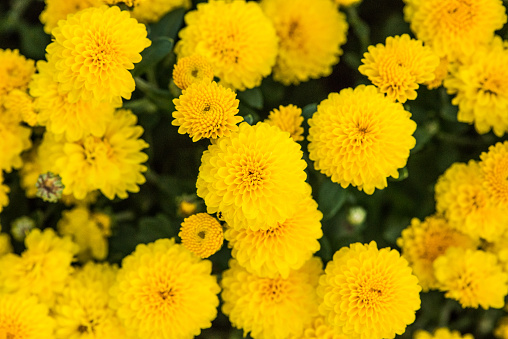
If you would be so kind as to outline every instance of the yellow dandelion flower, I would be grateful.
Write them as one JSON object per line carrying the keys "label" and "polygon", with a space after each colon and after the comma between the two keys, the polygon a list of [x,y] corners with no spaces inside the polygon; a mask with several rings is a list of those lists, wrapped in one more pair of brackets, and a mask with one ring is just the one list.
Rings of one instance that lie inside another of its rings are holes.
{"label": "yellow dandelion flower", "polygon": [[504,339],[508,338],[508,316],[503,316],[499,321],[496,328],[495,327],[494,334],[495,336],[500,339]]}
{"label": "yellow dandelion flower", "polygon": [[450,61],[454,61],[461,56],[470,54],[477,49],[479,45],[488,43],[492,38],[494,32],[502,27],[507,19],[504,7],[501,0],[466,0],[462,1],[452,0],[404,0],[406,6],[404,10],[406,21],[410,22],[410,26],[416,37],[432,47],[440,57],[448,56]]}
{"label": "yellow dandelion flower", "polygon": [[301,201],[293,215],[285,220],[265,230],[236,229],[230,228],[226,229],[225,237],[229,242],[228,246],[232,248],[232,256],[249,272],[260,276],[273,278],[279,275],[283,278],[287,278],[292,270],[300,269],[312,256],[316,252],[320,249],[320,243],[316,240],[322,237],[321,224],[322,214],[317,208],[317,204],[310,195]]}
{"label": "yellow dandelion flower", "polygon": [[133,8],[131,12],[132,17],[143,23],[150,23],[159,21],[165,14],[170,12],[177,8],[182,7],[188,10],[191,6],[191,0],[136,0],[132,2]]}
{"label": "yellow dandelion flower", "polygon": [[470,334],[461,335],[461,333],[457,331],[452,331],[447,328],[438,328],[432,333],[422,330],[417,330],[414,335],[412,339],[474,339],[474,337]]}
{"label": "yellow dandelion flower", "polygon": [[443,83],[444,79],[446,78],[448,74],[448,70],[450,63],[447,57],[442,57],[440,58],[440,62],[439,64],[434,71],[434,79],[429,81],[426,81],[422,84],[426,85],[429,90],[434,89],[440,87]]}
{"label": "yellow dandelion flower", "polygon": [[190,338],[199,334],[203,328],[211,327],[211,322],[216,316],[219,303],[217,295],[220,289],[215,277],[211,275],[212,262],[201,259],[180,245],[169,239],[161,239],[147,245],[143,244],[138,245],[132,254],[123,259],[121,268],[118,273],[116,283],[110,291],[114,299],[112,305],[117,311],[129,334],[136,335],[141,338],[148,338],[152,337],[170,339],[177,339]]}
{"label": "yellow dandelion flower", "polygon": [[47,48],[49,63],[53,62],[57,71],[53,79],[59,83],[59,90],[68,94],[68,100],[72,103],[82,99],[87,101],[92,100],[121,104],[121,97],[129,100],[135,86],[134,80],[129,70],[134,68],[134,63],[141,61],[141,52],[152,43],[146,38],[147,34],[146,27],[130,17],[129,12],[120,10],[117,6],[109,7],[104,6],[97,8],[87,8],[58,22],[58,27],[52,30],[53,41]]}
{"label": "yellow dandelion flower", "polygon": [[333,2],[329,0],[295,0],[291,1],[279,0],[262,0],[261,5],[265,13],[272,21],[279,38],[279,51],[273,71],[274,79],[286,85],[294,84],[330,75],[334,65],[338,63],[342,51],[340,47],[345,43],[348,26],[345,15],[338,11]]}
{"label": "yellow dandelion flower", "polygon": [[4,106],[7,112],[5,114],[16,120],[18,123],[22,121],[33,127],[37,124],[38,120],[38,115],[35,111],[34,104],[34,99],[24,91],[17,89],[13,89],[4,99]]}
{"label": "yellow dandelion flower", "polygon": [[26,90],[31,77],[35,71],[35,65],[33,60],[24,58],[26,57],[20,55],[18,50],[0,49],[0,96],[2,96],[14,89]]}
{"label": "yellow dandelion flower", "polygon": [[184,90],[194,83],[203,81],[208,82],[212,82],[214,77],[213,68],[212,66],[206,58],[198,54],[193,54],[193,55],[181,58],[174,66],[173,75],[173,80],[178,88]]}
{"label": "yellow dandelion flower", "polygon": [[439,63],[439,58],[434,53],[431,48],[423,45],[422,41],[411,39],[407,33],[401,36],[387,37],[385,45],[381,44],[368,47],[368,52],[364,53],[364,59],[361,60],[363,64],[359,68],[360,73],[367,76],[372,83],[379,88],[382,93],[386,93],[389,98],[403,103],[407,100],[412,100],[416,99],[417,95],[416,91],[421,83],[433,80],[435,76],[434,72]]}
{"label": "yellow dandelion flower", "polygon": [[303,134],[304,130],[302,126],[304,119],[302,115],[302,110],[296,106],[292,104],[285,106],[280,105],[278,109],[276,108],[271,111],[268,117],[265,121],[267,123],[279,127],[283,131],[289,132],[291,137],[295,141],[301,141],[304,139]]}
{"label": "yellow dandelion flower", "polygon": [[49,314],[49,310],[47,306],[39,302],[36,297],[32,296],[27,297],[24,293],[4,293],[0,292],[0,337],[10,339],[10,338],[23,339],[53,339],[55,324],[54,320]]}
{"label": "yellow dandelion flower", "polygon": [[487,192],[497,204],[498,204],[505,209],[508,205],[508,140],[503,143],[499,142],[489,147],[488,152],[483,152],[480,156],[481,161],[480,166],[484,175],[484,186]]}
{"label": "yellow dandelion flower", "polygon": [[455,95],[451,102],[459,108],[457,117],[458,121],[473,124],[480,135],[486,133],[492,129],[497,136],[503,136],[508,130],[508,84],[506,80],[508,76],[508,48],[503,47],[503,40],[497,36],[488,47],[481,48],[477,47],[469,59],[465,59],[452,70],[450,75],[444,82],[447,92]]}
{"label": "yellow dandelion flower", "polygon": [[307,327],[318,313],[317,307],[318,301],[316,290],[319,276],[322,272],[322,263],[319,258],[314,257],[298,270],[292,271],[287,278],[262,278],[248,272],[233,259],[229,261],[230,268],[224,272],[221,283],[223,290],[221,295],[224,302],[222,309],[223,313],[227,315],[233,326],[243,330],[245,337],[250,331],[250,336],[257,339],[282,339],[292,335],[299,335]]}
{"label": "yellow dandelion flower", "polygon": [[475,239],[482,238],[489,241],[494,241],[504,234],[508,229],[508,215],[505,208],[499,205],[492,195],[484,186],[485,179],[479,163],[471,159],[468,164],[459,163],[455,163],[438,179],[435,188],[436,211],[445,215],[449,221],[450,226],[462,232]]}
{"label": "yellow dandelion flower", "polygon": [[492,308],[502,308],[504,305],[504,299],[508,292],[508,274],[503,272],[502,268],[494,254],[479,250],[473,250],[454,247],[448,249],[445,254],[436,259],[434,263],[435,276],[440,284],[439,289],[445,292],[445,297],[458,300],[462,307],[470,307],[477,308],[480,306],[485,309]]}
{"label": "yellow dandelion flower", "polygon": [[202,81],[191,85],[177,98],[173,100],[176,111],[173,112],[173,120],[172,125],[179,126],[178,133],[183,134],[188,133],[194,142],[204,138],[218,139],[217,138],[230,135],[232,131],[238,130],[237,124],[243,120],[242,116],[237,116],[239,101],[236,97],[236,93],[214,82],[206,82]]}
{"label": "yellow dandelion flower", "polygon": [[415,140],[412,135],[416,128],[416,124],[410,119],[411,114],[403,109],[402,104],[393,102],[382,94],[373,86],[366,86],[360,85],[354,89],[348,88],[343,90],[339,93],[333,93],[318,105],[317,111],[309,121],[309,158],[314,161],[315,168],[325,174],[345,188],[352,185],[368,194],[372,194],[376,188],[381,190],[387,186],[387,177],[399,178],[398,169],[405,166],[411,149],[415,146]]}
{"label": "yellow dandelion flower", "polygon": [[21,153],[31,147],[31,142],[30,137],[31,133],[31,129],[18,124],[12,124],[6,123],[0,119],[0,135],[2,136],[0,139],[0,170],[3,170],[7,172],[11,172],[13,168],[18,170],[22,165]]}
{"label": "yellow dandelion flower", "polygon": [[238,132],[232,133],[230,137],[221,137],[203,153],[197,181],[197,195],[204,199],[208,213],[212,214],[220,211],[228,225],[235,228],[267,229],[279,222],[283,222],[295,212],[299,203],[308,193],[305,169],[307,164],[302,158],[303,154],[299,145],[290,138],[289,133],[282,131],[277,127],[260,122],[254,126],[244,123],[240,124]]}
{"label": "yellow dandelion flower", "polygon": [[45,4],[45,7],[41,14],[39,18],[41,22],[44,26],[44,30],[47,34],[51,34],[53,28],[58,27],[58,21],[66,19],[69,14],[73,14],[90,7],[98,7],[105,3],[103,0],[44,0]]}
{"label": "yellow dandelion flower", "polygon": [[415,321],[415,313],[420,307],[420,303],[418,279],[413,275],[407,261],[395,250],[384,248],[379,250],[373,240],[370,244],[355,243],[336,252],[326,268],[325,273],[319,280],[318,294],[324,298],[320,308],[320,313],[326,316],[329,323],[346,334],[364,339],[371,338],[392,338],[405,332],[406,326]]}
{"label": "yellow dandelion flower", "polygon": [[207,58],[213,67],[215,74],[221,81],[235,89],[242,90],[260,85],[262,78],[269,75],[276,60],[278,39],[274,28],[272,24],[262,11],[259,3],[242,0],[232,1],[219,0],[197,4],[197,10],[188,12],[185,16],[186,27],[179,31],[180,40],[175,47],[175,51],[179,58],[199,54]]}
{"label": "yellow dandelion flower", "polygon": [[402,250],[403,257],[408,261],[419,281],[419,283],[425,293],[430,289],[438,289],[438,284],[434,274],[433,263],[435,259],[444,254],[449,247],[458,247],[476,249],[478,242],[474,240],[450,226],[445,218],[434,215],[426,218],[423,222],[416,218],[411,219],[411,225],[402,231],[401,237],[397,239],[397,244]]}
{"label": "yellow dandelion flower", "polygon": [[203,258],[207,258],[218,251],[221,247],[224,239],[222,225],[213,217],[206,213],[197,213],[185,219],[181,226],[179,234],[178,234],[182,241],[183,246],[200,257]]}
{"label": "yellow dandelion flower", "polygon": [[327,323],[325,318],[322,316],[317,316],[312,322],[309,326],[305,327],[303,333],[299,335],[288,337],[291,339],[346,339],[351,338],[344,334],[337,331],[331,326]]}

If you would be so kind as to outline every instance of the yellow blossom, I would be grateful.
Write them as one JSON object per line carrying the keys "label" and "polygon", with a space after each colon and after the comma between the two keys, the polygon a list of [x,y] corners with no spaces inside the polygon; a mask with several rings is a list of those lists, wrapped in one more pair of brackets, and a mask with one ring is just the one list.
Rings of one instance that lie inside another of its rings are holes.
{"label": "yellow blossom", "polygon": [[78,12],[86,8],[93,7],[98,7],[105,2],[102,0],[44,0],[45,4],[45,7],[41,14],[39,18],[44,25],[44,30],[47,34],[51,34],[53,28],[58,27],[58,21],[66,19],[69,14],[73,14]]}
{"label": "yellow blossom", "polygon": [[14,89],[26,90],[31,77],[35,71],[34,61],[30,59],[26,59],[24,56],[20,55],[18,50],[0,49],[0,104],[2,100],[1,96],[5,95]]}
{"label": "yellow blossom", "polygon": [[412,339],[474,339],[474,337],[470,334],[466,334],[462,336],[459,331],[452,331],[447,328],[437,328],[432,334],[426,331],[422,330],[417,330],[414,335]]}
{"label": "yellow blossom", "polygon": [[19,169],[22,165],[21,153],[30,148],[31,144],[30,136],[31,134],[31,129],[18,124],[9,124],[0,119],[0,169],[10,173],[14,169]]}
{"label": "yellow blossom", "polygon": [[160,20],[165,14],[172,11],[177,8],[184,7],[182,8],[189,9],[191,6],[191,0],[133,0],[133,8],[131,12],[132,17],[136,19],[141,22],[146,23],[156,22]]}
{"label": "yellow blossom", "polygon": [[173,74],[172,74],[175,85],[182,90],[187,89],[192,83],[204,81],[207,82],[212,82],[214,75],[212,66],[206,58],[198,54],[194,54],[186,57],[180,58],[174,67]]}
{"label": "yellow blossom", "polygon": [[218,251],[221,247],[224,239],[222,225],[213,217],[206,213],[197,213],[185,219],[181,226],[179,234],[178,234],[182,241],[183,246],[200,257],[202,258],[206,258]]}
{"label": "yellow blossom", "polygon": [[502,142],[504,143],[499,142],[489,147],[488,152],[483,152],[480,156],[481,161],[480,166],[483,172],[484,178],[484,182],[483,184],[488,195],[498,204],[505,209],[508,207],[508,141]]}
{"label": "yellow blossom", "polygon": [[349,337],[339,331],[336,331],[333,327],[328,324],[323,316],[317,316],[312,322],[311,324],[306,327],[301,335],[291,336],[288,338],[293,339],[347,339],[351,337]]}
{"label": "yellow blossom", "polygon": [[302,115],[302,110],[296,106],[291,104],[286,106],[281,106],[272,110],[269,115],[265,122],[271,125],[274,125],[278,127],[283,131],[289,132],[293,140],[298,142],[304,139],[303,135],[304,130],[302,126],[304,119]]}

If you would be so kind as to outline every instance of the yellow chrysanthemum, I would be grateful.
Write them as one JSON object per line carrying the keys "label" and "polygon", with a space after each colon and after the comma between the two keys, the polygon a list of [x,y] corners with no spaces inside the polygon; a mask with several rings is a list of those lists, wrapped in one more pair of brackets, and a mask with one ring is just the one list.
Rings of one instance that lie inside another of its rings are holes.
{"label": "yellow chrysanthemum", "polygon": [[134,68],[134,63],[141,61],[141,52],[152,43],[146,38],[147,34],[146,27],[130,17],[129,12],[120,10],[117,6],[109,7],[103,6],[98,8],[87,8],[58,22],[58,27],[52,30],[54,40],[46,49],[49,54],[48,61],[54,64],[57,71],[54,75],[54,80],[59,82],[59,90],[63,93],[68,93],[69,102],[74,103],[81,99],[88,101],[93,100],[117,104],[121,103],[121,97],[129,100],[135,86],[134,80],[129,70]]}
{"label": "yellow chrysanthemum", "polygon": [[496,37],[488,47],[480,48],[476,47],[472,56],[453,68],[449,77],[443,82],[449,94],[456,94],[451,102],[459,108],[457,117],[458,121],[473,124],[480,135],[486,133],[492,129],[497,136],[503,136],[508,130],[508,81],[508,51],[500,37]]}
{"label": "yellow chrysanthemum", "polygon": [[480,306],[485,309],[492,308],[502,308],[504,305],[504,299],[508,292],[508,274],[503,272],[502,268],[494,254],[478,250],[473,250],[454,247],[448,249],[445,254],[441,256],[434,261],[434,266],[435,276],[438,281],[440,290],[445,292],[445,297],[458,300],[462,307],[470,307],[477,308]]}
{"label": "yellow chrysanthemum", "polygon": [[415,320],[415,313],[420,307],[420,303],[418,279],[413,275],[407,261],[395,250],[385,248],[378,250],[376,243],[373,241],[369,244],[356,243],[343,248],[334,254],[333,260],[328,263],[324,275],[320,278],[318,290],[318,294],[324,298],[320,308],[320,313],[326,316],[329,323],[338,329],[342,329],[346,335],[356,336],[361,339],[386,338],[392,338],[405,332],[406,326]]}
{"label": "yellow chrysanthemum", "polygon": [[[5,95],[14,89],[26,90],[31,77],[35,71],[35,65],[33,60],[24,58],[26,57],[20,55],[18,50],[0,49],[0,96]],[[2,100],[0,99],[0,104]]]}
{"label": "yellow chrysanthemum", "polygon": [[310,325],[306,327],[301,335],[291,336],[288,338],[293,339],[346,339],[351,338],[341,333],[340,333],[327,323],[325,318],[323,316],[319,316],[314,319]]}
{"label": "yellow chrysanthemum", "polygon": [[444,79],[447,77],[448,73],[448,68],[450,64],[447,58],[448,57],[442,57],[440,58],[440,62],[439,64],[434,71],[434,79],[429,81],[426,81],[422,84],[426,85],[429,90],[434,89],[440,87],[443,83]]}
{"label": "yellow chrysanthemum", "polygon": [[274,28],[272,24],[262,11],[258,3],[250,1],[241,0],[233,1],[219,0],[197,4],[197,10],[189,12],[185,15],[186,27],[179,31],[180,40],[174,49],[179,58],[199,54],[207,58],[213,67],[215,74],[221,81],[235,89],[242,90],[258,86],[263,78],[269,75],[276,60],[278,39]]}
{"label": "yellow chrysanthemum", "polygon": [[188,133],[194,142],[204,138],[218,139],[217,138],[230,135],[232,131],[238,130],[237,124],[243,120],[242,116],[237,116],[239,101],[233,91],[220,85],[215,82],[203,82],[191,84],[187,89],[183,91],[179,98],[173,100],[176,111],[173,112],[173,120],[172,125],[179,126],[178,133],[183,134]]}
{"label": "yellow chrysanthemum", "polygon": [[483,172],[484,178],[484,186],[489,196],[498,204],[505,209],[508,207],[508,140],[503,143],[499,142],[494,145],[489,147],[488,152],[483,152],[480,156],[481,161],[480,166]]}
{"label": "yellow chrysanthemum", "polygon": [[449,221],[450,226],[474,238],[482,238],[489,241],[494,241],[504,234],[508,229],[508,215],[506,212],[506,207],[501,207],[484,186],[484,176],[479,163],[471,159],[468,164],[458,163],[454,163],[438,180],[435,187],[435,192],[436,208],[437,212],[444,214]]}
{"label": "yellow chrysanthemum", "polygon": [[[11,253],[13,250],[9,234],[5,233],[0,233],[0,257],[4,255],[4,254]],[[2,187],[0,185],[0,194],[1,192]],[[1,211],[1,204],[0,206],[0,213]],[[0,226],[0,232],[1,230],[1,224]]]}
{"label": "yellow chrysanthemum", "polygon": [[368,52],[364,53],[364,59],[361,60],[363,64],[359,68],[360,73],[367,76],[372,83],[379,88],[382,93],[386,93],[389,98],[403,103],[407,100],[414,100],[417,96],[416,90],[422,83],[433,80],[435,76],[434,72],[439,64],[439,59],[430,47],[423,46],[422,41],[411,39],[407,33],[401,36],[387,37],[385,45],[381,44],[368,47]]}
{"label": "yellow chrysanthemum", "polygon": [[272,21],[280,41],[277,59],[273,72],[274,79],[286,85],[297,84],[308,80],[330,75],[332,71],[332,66],[338,63],[342,51],[340,47],[345,43],[348,26],[345,16],[339,11],[331,0],[295,0],[291,1],[281,0],[262,0],[261,5],[265,13]]}
{"label": "yellow chrysanthemum", "polygon": [[105,3],[103,0],[45,0],[45,7],[41,14],[39,18],[44,25],[44,30],[47,34],[51,34],[52,30],[58,25],[58,21],[66,19],[69,14],[73,14],[78,12],[86,8],[93,7],[98,7]]}
{"label": "yellow chrysanthemum", "polygon": [[3,207],[7,206],[9,202],[8,194],[10,191],[10,190],[9,186],[5,185],[3,182],[3,173],[0,169],[0,213],[3,209]]}
{"label": "yellow chrysanthemum", "polygon": [[224,272],[221,284],[223,288],[222,297],[224,302],[222,310],[229,318],[234,327],[242,329],[245,337],[250,331],[250,337],[258,339],[284,339],[291,335],[299,335],[318,314],[317,310],[318,300],[316,289],[319,277],[322,272],[322,263],[319,258],[313,257],[303,266],[299,270],[291,271],[290,275],[285,279],[281,277],[273,278],[262,278],[248,272],[233,259],[229,261],[230,268]]}
{"label": "yellow chrysanthemum", "polygon": [[338,93],[333,93],[318,105],[317,111],[309,121],[309,158],[314,161],[315,168],[325,174],[345,188],[352,185],[368,194],[372,194],[376,188],[381,190],[387,186],[387,177],[399,178],[398,169],[405,166],[411,149],[415,146],[415,140],[412,135],[416,128],[416,124],[410,119],[411,114],[403,109],[402,104],[393,102],[382,94],[377,91],[376,87],[360,85],[354,89],[350,88],[345,89]]}
{"label": "yellow chrysanthemum", "polygon": [[302,115],[302,110],[296,106],[292,104],[285,106],[280,105],[278,109],[276,108],[271,111],[268,117],[265,121],[267,123],[279,127],[283,131],[289,132],[291,137],[295,141],[301,141],[304,139],[303,134],[304,130],[302,126],[304,119]]}
{"label": "yellow chrysanthemum", "polygon": [[165,14],[170,12],[175,9],[181,7],[188,9],[191,7],[191,0],[134,0],[133,3],[133,8],[131,12],[132,17],[143,23],[150,23],[159,21]]}
{"label": "yellow chrysanthemum", "polygon": [[415,274],[418,278],[424,292],[430,289],[438,289],[438,284],[434,274],[433,263],[435,259],[444,254],[449,247],[458,247],[476,249],[477,242],[457,230],[452,228],[444,218],[440,216],[431,216],[422,221],[416,218],[411,219],[411,225],[402,231],[401,237],[397,239],[397,244],[402,250],[403,257],[407,259]]}
{"label": "yellow chrysanthemum", "polygon": [[302,158],[303,154],[299,145],[291,139],[289,133],[282,131],[277,127],[261,122],[253,126],[243,122],[239,127],[239,131],[232,133],[230,137],[221,137],[203,153],[197,181],[197,194],[204,199],[209,214],[220,211],[228,225],[234,228],[249,228],[253,230],[267,229],[285,220],[293,215],[302,199],[308,195],[308,190],[305,171],[306,163]]}
{"label": "yellow chrysanthemum", "polygon": [[432,47],[440,57],[447,56],[451,62],[462,56],[470,54],[482,44],[486,44],[492,39],[494,31],[501,29],[507,19],[504,7],[501,0],[403,0],[406,4],[405,10],[405,18],[410,24],[411,30],[415,33],[416,37]]}
{"label": "yellow chrysanthemum", "polygon": [[21,153],[25,150],[29,149],[31,145],[30,134],[31,136],[31,129],[18,124],[12,124],[6,123],[0,118],[0,171],[3,170],[7,172],[11,172],[13,168],[18,170],[22,165]]}
{"label": "yellow chrysanthemum", "polygon": [[33,127],[37,124],[38,120],[38,115],[35,111],[34,104],[34,99],[23,90],[15,89],[11,91],[5,96],[4,101],[4,107],[6,110],[5,115],[9,116],[12,119],[16,120],[17,123],[24,122]]}
{"label": "yellow chrysanthemum", "polygon": [[0,338],[13,339],[53,339],[55,324],[54,319],[49,314],[48,306],[39,302],[35,296],[27,296],[22,293],[4,293],[0,292]]}
{"label": "yellow chrysanthemum", "polygon": [[497,338],[501,339],[505,339],[508,338],[508,316],[503,316],[499,321],[495,330],[494,329],[494,334]]}
{"label": "yellow chrysanthemum", "polygon": [[52,229],[47,228],[43,231],[34,228],[25,239],[26,250],[21,255],[11,254],[7,254],[0,258],[0,291],[10,292],[19,291],[24,293],[37,295],[41,300],[51,305],[54,301],[55,293],[59,292],[63,289],[65,282],[72,270],[71,264],[78,249],[77,245],[71,241],[69,237],[62,238],[58,237]]}
{"label": "yellow chrysanthemum", "polygon": [[220,289],[215,277],[211,275],[212,262],[201,259],[180,245],[174,243],[174,240],[161,239],[147,245],[143,244],[138,245],[133,253],[125,258],[118,273],[116,284],[112,287],[113,305],[130,335],[140,338],[153,338],[176,339],[191,338],[199,334],[201,329],[211,327],[211,322],[216,316],[219,303],[217,295]]}
{"label": "yellow chrysanthemum", "polygon": [[198,213],[186,218],[181,225],[179,236],[181,238],[183,246],[200,257],[203,258],[207,258],[218,251],[222,246],[224,238],[222,226],[215,218],[206,213]]}
{"label": "yellow chrysanthemum", "polygon": [[198,54],[195,54],[190,56],[184,57],[178,60],[174,67],[173,74],[172,74],[175,85],[179,88],[183,90],[187,89],[192,84],[196,82],[212,82],[214,77],[213,68],[209,61],[204,57]]}
{"label": "yellow chrysanthemum", "polygon": [[285,220],[265,230],[236,229],[230,228],[226,229],[225,237],[229,242],[228,246],[232,248],[232,257],[237,259],[238,263],[248,271],[259,276],[273,278],[279,275],[283,278],[287,278],[292,270],[300,269],[312,256],[316,252],[321,248],[317,240],[322,237],[321,222],[322,214],[317,208],[317,204],[310,195],[300,201],[294,214]]}
{"label": "yellow chrysanthemum", "polygon": [[439,328],[435,330],[433,334],[423,330],[417,330],[414,335],[412,339],[474,339],[474,337],[470,334],[461,335],[461,333],[457,331],[452,331],[447,328]]}

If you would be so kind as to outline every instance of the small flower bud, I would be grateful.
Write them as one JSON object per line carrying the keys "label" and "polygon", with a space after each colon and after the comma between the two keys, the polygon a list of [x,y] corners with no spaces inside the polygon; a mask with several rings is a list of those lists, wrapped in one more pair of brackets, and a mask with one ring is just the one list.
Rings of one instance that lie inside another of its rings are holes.
{"label": "small flower bud", "polygon": [[64,186],[61,181],[60,175],[56,175],[51,172],[46,172],[48,173],[41,174],[38,179],[36,184],[37,190],[36,196],[39,197],[45,201],[50,202],[56,202],[62,197],[62,193]]}

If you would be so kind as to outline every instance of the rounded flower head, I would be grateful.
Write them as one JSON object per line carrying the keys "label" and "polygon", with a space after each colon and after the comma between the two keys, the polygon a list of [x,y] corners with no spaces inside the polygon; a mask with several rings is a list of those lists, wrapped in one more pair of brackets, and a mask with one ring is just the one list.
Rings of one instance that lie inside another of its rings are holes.
{"label": "rounded flower head", "polygon": [[397,244],[402,250],[403,257],[407,259],[415,274],[418,278],[420,285],[424,291],[438,288],[438,284],[434,274],[433,263],[435,259],[444,254],[449,247],[459,247],[475,249],[477,245],[477,242],[452,227],[448,224],[447,220],[439,216],[431,216],[422,221],[415,218],[411,220],[411,225],[402,231],[402,236],[397,240]]}
{"label": "rounded flower head", "polygon": [[421,330],[417,330],[414,335],[412,339],[474,339],[474,337],[470,334],[466,334],[462,336],[459,331],[452,331],[447,328],[440,328],[435,330],[433,334],[430,333],[426,331]]}
{"label": "rounded flower head", "polygon": [[480,135],[486,133],[492,129],[497,136],[503,136],[508,130],[508,81],[508,50],[501,38],[496,37],[488,47],[476,48],[470,58],[465,59],[452,70],[450,75],[444,82],[447,92],[456,96],[451,100],[459,109],[457,117],[458,121],[473,124]]}
{"label": "rounded flower head", "polygon": [[0,292],[0,338],[31,339],[54,339],[53,333],[55,326],[54,319],[49,314],[49,310],[47,306],[39,302],[36,297],[32,296],[29,297],[22,293],[6,293]]}
{"label": "rounded flower head", "polygon": [[318,292],[324,299],[320,307],[320,313],[326,316],[329,323],[346,334],[363,339],[372,338],[392,338],[397,334],[404,334],[406,326],[415,320],[415,313],[420,307],[420,303],[418,279],[412,274],[407,262],[397,251],[386,248],[378,250],[376,243],[373,241],[369,244],[356,243],[343,248],[334,254],[333,260],[328,263],[324,275],[320,278]]}
{"label": "rounded flower head", "polygon": [[310,325],[314,317],[318,315],[317,309],[318,299],[316,292],[316,288],[319,276],[322,272],[322,261],[318,258],[314,257],[298,270],[292,271],[287,278],[262,278],[248,272],[233,259],[229,261],[230,268],[224,272],[221,284],[223,288],[222,297],[224,302],[222,310],[229,318],[234,327],[244,330],[244,335],[250,332],[251,338],[262,339],[284,339],[291,335],[297,335],[302,333],[303,329]]}
{"label": "rounded flower head", "polygon": [[268,118],[265,122],[271,125],[277,126],[283,131],[289,132],[291,137],[295,141],[301,141],[304,139],[303,134],[304,130],[302,126],[304,119],[302,115],[302,110],[296,106],[291,104],[287,106],[280,105],[278,109],[276,108],[271,111]]}
{"label": "rounded flower head", "polygon": [[492,38],[494,32],[502,27],[507,19],[504,7],[501,0],[403,0],[406,4],[405,11],[405,19],[410,22],[411,30],[415,33],[416,37],[432,47],[439,56],[448,56],[452,61],[463,55],[471,54],[479,45],[488,43]]}
{"label": "rounded flower head", "polygon": [[411,149],[415,146],[415,140],[412,135],[416,128],[416,124],[410,119],[411,114],[405,110],[401,104],[393,102],[382,94],[373,86],[365,86],[361,85],[354,89],[348,88],[343,90],[339,93],[331,93],[328,98],[319,104],[317,111],[309,121],[309,158],[314,161],[315,168],[325,174],[345,188],[351,184],[368,194],[372,194],[376,188],[381,190],[387,186],[387,177],[398,178],[398,169],[405,166]]}
{"label": "rounded flower head", "polygon": [[484,175],[484,186],[487,192],[495,202],[505,209],[508,207],[508,140],[503,143],[499,142],[492,146],[490,146],[488,152],[483,152],[480,156],[481,161],[480,166]]}
{"label": "rounded flower head", "polygon": [[221,247],[224,239],[222,225],[213,217],[206,213],[198,213],[186,218],[181,225],[179,236],[182,240],[182,244],[190,251],[202,258],[206,258],[217,252]]}
{"label": "rounded flower head", "polygon": [[136,19],[141,22],[146,23],[156,22],[160,20],[165,14],[170,12],[177,8],[182,7],[187,9],[191,7],[191,0],[133,0],[133,8],[131,12],[132,17]]}
{"label": "rounded flower head", "polygon": [[[26,90],[31,77],[35,71],[34,60],[26,59],[24,56],[20,55],[18,50],[0,49],[0,96],[5,95],[14,89]],[[0,103],[3,101],[0,98]]]}
{"label": "rounded flower head", "polygon": [[359,68],[360,73],[367,76],[372,83],[379,88],[382,93],[386,93],[389,98],[404,103],[407,99],[412,100],[416,99],[417,95],[416,91],[421,83],[433,80],[435,76],[434,72],[439,64],[440,60],[438,56],[434,54],[431,48],[423,45],[421,41],[417,40],[411,39],[407,33],[401,36],[387,37],[385,45],[380,44],[368,47],[368,52],[364,54],[364,59],[361,60],[363,64]]}
{"label": "rounded flower head", "polygon": [[462,307],[470,307],[477,308],[480,306],[485,309],[492,308],[502,308],[504,305],[504,299],[508,292],[508,274],[504,272],[495,255],[484,251],[459,248],[454,247],[447,250],[446,253],[435,260],[434,265],[435,275],[439,283],[439,289],[445,292],[445,297],[458,300]]}
{"label": "rounded flower head", "polygon": [[189,56],[196,53],[206,57],[213,67],[215,74],[223,82],[233,88],[241,90],[258,86],[263,78],[269,75],[276,60],[278,39],[273,26],[269,19],[264,15],[258,3],[244,0],[230,1],[219,0],[197,4],[197,10],[189,12],[185,15],[186,27],[179,31],[180,40],[174,49],[179,58]]}
{"label": "rounded flower head", "polygon": [[302,158],[303,154],[299,145],[290,138],[289,133],[281,131],[278,127],[259,122],[255,127],[243,122],[240,126],[238,132],[232,133],[230,137],[220,138],[203,153],[197,181],[197,194],[204,199],[209,214],[220,211],[228,225],[235,228],[267,229],[279,222],[283,222],[295,212],[299,203],[308,193],[305,169],[306,163]]}
{"label": "rounded flower head", "polygon": [[201,329],[211,327],[211,322],[216,316],[219,303],[217,295],[220,289],[215,277],[211,275],[212,263],[207,260],[202,260],[181,245],[175,244],[173,240],[161,239],[147,245],[143,244],[138,245],[133,253],[124,259],[115,284],[111,290],[113,298],[112,305],[117,311],[129,334],[142,338],[157,338],[176,339],[191,338],[199,334]]}
{"label": "rounded flower head", "polygon": [[49,62],[54,62],[57,71],[54,76],[54,80],[59,82],[59,88],[62,92],[69,93],[68,98],[71,103],[80,100],[94,100],[102,102],[121,103],[121,97],[129,100],[136,85],[129,70],[134,68],[134,63],[141,61],[141,51],[150,45],[150,40],[146,38],[147,33],[146,27],[130,17],[129,12],[120,10],[117,6],[109,7],[104,6],[97,8],[87,8],[58,22],[58,27],[51,31],[55,39],[47,48]]}
{"label": "rounded flower head", "polygon": [[243,120],[242,116],[237,116],[239,101],[233,91],[220,85],[215,82],[207,82],[203,81],[191,85],[185,90],[179,98],[173,100],[176,111],[173,112],[174,119],[172,125],[179,126],[178,133],[183,134],[188,133],[194,142],[204,138],[216,139],[223,136],[229,136],[232,131],[236,131],[238,128],[237,124]]}
{"label": "rounded flower head", "polygon": [[259,276],[274,278],[279,275],[286,279],[292,270],[298,269],[306,262],[320,249],[320,243],[316,240],[322,237],[321,224],[322,214],[317,208],[317,204],[310,195],[301,201],[293,215],[285,220],[265,230],[236,229],[228,228],[225,233],[225,238],[229,241],[229,245],[232,249],[232,256],[248,271]]}
{"label": "rounded flower head", "polygon": [[348,26],[345,16],[339,12],[333,2],[329,0],[295,0],[291,1],[279,0],[262,0],[261,5],[265,13],[272,21],[280,40],[278,57],[273,70],[274,79],[286,85],[297,84],[308,80],[330,75],[333,67],[339,61],[339,57],[342,53],[341,47],[346,41]]}
{"label": "rounded flower head", "polygon": [[46,5],[39,18],[44,25],[44,30],[47,34],[51,34],[53,28],[58,27],[58,21],[66,19],[69,14],[73,14],[82,10],[86,8],[93,7],[97,7],[101,6],[105,2],[102,0],[44,0]]}
{"label": "rounded flower head", "polygon": [[174,66],[173,75],[173,79],[177,87],[183,90],[187,89],[192,83],[204,81],[207,82],[212,82],[214,75],[212,66],[206,58],[198,54],[193,54],[193,55],[181,58]]}

